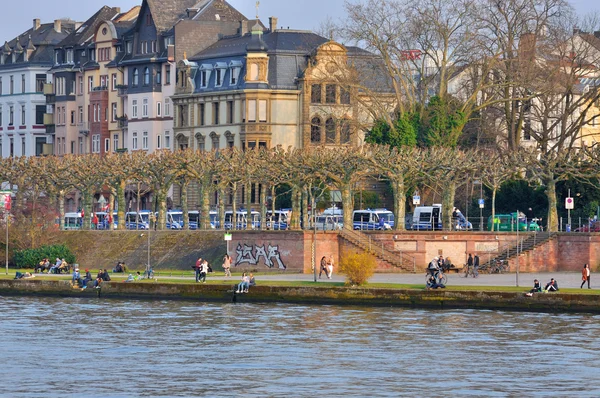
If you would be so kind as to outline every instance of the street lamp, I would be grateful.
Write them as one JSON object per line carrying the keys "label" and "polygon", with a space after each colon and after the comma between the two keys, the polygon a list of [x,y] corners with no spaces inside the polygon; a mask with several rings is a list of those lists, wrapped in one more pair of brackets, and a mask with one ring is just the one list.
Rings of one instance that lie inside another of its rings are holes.
{"label": "street lamp", "polygon": [[5,239],[6,237],[5,252],[5,257],[6,275],[8,275],[8,261],[9,239],[9,215],[11,207],[11,197],[12,191],[0,191],[0,208],[3,209],[6,232]]}
{"label": "street lamp", "polygon": [[147,257],[146,274],[148,279],[150,279],[151,270],[150,255],[150,235],[152,227],[152,222],[155,221],[155,217],[153,213],[149,213],[148,232],[147,253]]}

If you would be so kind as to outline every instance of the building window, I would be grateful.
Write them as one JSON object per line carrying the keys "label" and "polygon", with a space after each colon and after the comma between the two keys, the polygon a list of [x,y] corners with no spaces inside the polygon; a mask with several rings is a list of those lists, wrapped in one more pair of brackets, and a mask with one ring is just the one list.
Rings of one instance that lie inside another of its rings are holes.
{"label": "building window", "polygon": [[208,73],[206,70],[202,70],[200,76],[200,87],[202,88],[206,88],[208,84]]}
{"label": "building window", "polygon": [[167,66],[165,72],[166,73],[165,80],[165,84],[167,85],[171,84],[171,72],[169,66]]}
{"label": "building window", "polygon": [[75,125],[75,120],[76,116],[75,115],[75,111],[71,111],[70,114],[70,123],[71,125]]}
{"label": "building window", "polygon": [[147,66],[144,70],[144,85],[147,86],[150,84],[150,72],[148,67]]}
{"label": "building window", "polygon": [[[46,111],[46,106],[44,105],[36,105],[36,119],[35,124],[38,125],[43,125],[44,123],[43,118],[44,114]],[[1,107],[0,110],[0,127],[2,124],[2,116]]]}
{"label": "building window", "polygon": [[171,99],[167,98],[165,99],[164,112],[165,117],[170,117],[170,104],[171,106],[170,100]]}
{"label": "building window", "polygon": [[20,92],[25,93],[26,91],[26,85],[25,74],[22,74],[21,77],[22,77],[21,82],[21,87],[22,91]]}
{"label": "building window", "polygon": [[158,72],[157,70],[156,77],[156,83],[157,85],[161,85],[163,83],[161,82],[162,74],[160,70]]}
{"label": "building window", "polygon": [[199,104],[199,122],[200,126],[204,126],[205,124],[205,105],[206,104],[203,103]]}
{"label": "building window", "polygon": [[143,132],[142,141],[142,146],[144,150],[147,150],[148,148],[148,132],[146,131]]}
{"label": "building window", "polygon": [[161,138],[162,140],[162,136],[159,133],[157,136],[156,149],[161,149],[162,143]]}
{"label": "building window", "polygon": [[111,77],[111,83],[112,81],[111,87],[112,91],[114,91],[116,90],[117,82],[117,74],[112,74]]}
{"label": "building window", "polygon": [[92,136],[92,153],[99,153],[100,151],[100,135],[98,134],[96,134]]}
{"label": "building window", "polygon": [[335,121],[331,118],[327,119],[325,124],[326,142],[328,144],[335,144],[336,140],[336,125]]}
{"label": "building window", "polygon": [[215,72],[216,76],[215,85],[217,87],[221,87],[223,83],[225,73],[225,69],[218,67]]}
{"label": "building window", "polygon": [[248,122],[256,122],[256,100],[248,100]]}
{"label": "building window", "polygon": [[[43,93],[44,85],[46,81],[46,75],[44,74],[36,74],[36,92],[39,93]],[[1,93],[1,78],[0,80],[0,95]]]}
{"label": "building window", "polygon": [[145,98],[142,101],[142,117],[147,118],[148,116],[148,100],[149,99]]}
{"label": "building window", "polygon": [[340,140],[341,144],[346,144],[350,143],[351,139],[351,128],[350,123],[348,120],[344,120],[341,124],[340,133]]}
{"label": "building window", "polygon": [[133,118],[137,118],[138,116],[138,111],[137,100],[133,99],[135,100],[132,100],[132,116]]}
{"label": "building window", "polygon": [[179,113],[179,126],[182,127],[187,126],[187,107],[183,105],[181,105],[178,107]]}
{"label": "building window", "polygon": [[321,119],[318,117],[314,117],[311,121],[311,143],[320,143],[321,141]]}
{"label": "building window", "polygon": [[94,87],[94,80],[93,76],[89,76],[88,79],[88,92],[92,92]]}
{"label": "building window", "polygon": [[267,122],[267,100],[259,100],[259,122]]}
{"label": "building window", "polygon": [[165,131],[164,136],[165,134],[165,147],[166,149],[170,149],[171,148],[171,144],[170,135],[169,131]]}
{"label": "building window", "polygon": [[110,152],[110,140],[111,139],[107,138],[105,140],[105,145],[104,152],[106,153]]}
{"label": "building window", "polygon": [[137,132],[133,132],[132,135],[132,150],[137,150],[138,148],[138,134]]}
{"label": "building window", "polygon": [[218,102],[214,102],[213,105],[213,123],[214,125],[218,125],[220,123],[219,119],[220,113],[220,103]]}
{"label": "building window", "polygon": [[159,100],[156,105],[156,115],[157,117],[161,117],[162,115],[162,104]]}
{"label": "building window", "polygon": [[78,121],[79,123],[83,123],[83,107],[81,106],[78,107],[78,112],[79,116]]}
{"label": "building window", "polygon": [[79,76],[78,81],[79,79],[79,93],[80,95],[84,94],[84,87],[83,80],[83,76]]}
{"label": "building window", "polygon": [[220,146],[219,140],[220,142],[219,136],[214,132],[211,133],[212,149],[215,150],[219,150]]}
{"label": "building window", "polygon": [[84,138],[80,137],[78,138],[79,154],[84,154],[83,139]]}
{"label": "building window", "polygon": [[9,126],[13,126],[14,124],[14,110],[13,106],[10,106],[9,109]]}
{"label": "building window", "polygon": [[113,137],[113,151],[116,151],[119,147],[119,136],[118,134],[114,134]]}
{"label": "building window", "polygon": [[27,125],[26,124],[26,116],[25,105],[21,105],[21,126]]}
{"label": "building window", "polygon": [[14,78],[12,74],[10,77],[10,79],[9,94],[14,94]]}
{"label": "building window", "polygon": [[132,52],[132,43],[131,41],[127,41],[126,44],[126,50],[127,54],[131,54]]}
{"label": "building window", "polygon": [[233,124],[234,122],[234,101],[227,101],[227,123],[229,124]]}
{"label": "building window", "polygon": [[111,121],[114,122],[116,121],[117,117],[117,103],[111,103]]}
{"label": "building window", "polygon": [[342,87],[340,87],[340,103],[343,104],[350,104],[350,91],[347,90]]}
{"label": "building window", "polygon": [[230,85],[236,85],[238,82],[242,64],[238,61],[232,61],[230,64],[231,69],[230,70]]}
{"label": "building window", "polygon": [[21,140],[21,154],[22,156],[26,156],[26,141],[25,137],[22,137]]}
{"label": "building window", "polygon": [[321,95],[321,85],[319,84],[312,84],[311,87],[311,103],[317,104],[322,102]]}
{"label": "building window", "polygon": [[134,68],[132,73],[133,73],[132,81],[132,85],[135,86],[137,86],[139,82],[139,73],[137,68]]}
{"label": "building window", "polygon": [[2,77],[0,77],[0,95],[4,94],[2,92]]}
{"label": "building window", "polygon": [[328,104],[335,104],[336,102],[336,85],[332,84],[328,84],[326,85],[325,102]]}

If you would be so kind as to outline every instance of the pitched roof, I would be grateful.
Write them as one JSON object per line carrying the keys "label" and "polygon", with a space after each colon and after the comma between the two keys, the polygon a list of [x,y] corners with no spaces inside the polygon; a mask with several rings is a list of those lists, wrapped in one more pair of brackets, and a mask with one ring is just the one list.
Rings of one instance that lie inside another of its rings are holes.
{"label": "pitched roof", "polygon": [[104,6],[100,9],[77,29],[59,43],[59,47],[63,47],[80,46],[92,39],[99,25],[105,21],[110,20],[120,13],[119,9],[106,6]]}
{"label": "pitched roof", "polygon": [[187,9],[192,7],[196,4],[198,0],[145,0],[149,8],[158,33],[161,33],[167,31],[172,28],[175,23],[179,20],[187,17]]}

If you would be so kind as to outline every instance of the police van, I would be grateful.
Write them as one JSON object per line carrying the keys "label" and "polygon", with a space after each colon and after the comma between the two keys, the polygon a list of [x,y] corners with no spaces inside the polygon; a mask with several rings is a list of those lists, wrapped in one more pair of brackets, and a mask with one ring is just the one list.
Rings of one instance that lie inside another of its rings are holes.
{"label": "police van", "polygon": [[441,207],[443,206],[440,204],[434,204],[431,206],[417,206],[414,210],[413,214],[412,229],[415,230],[442,230]]}
{"label": "police van", "polygon": [[386,209],[367,209],[365,210],[355,210],[353,213],[353,230],[391,230],[394,226],[394,213]]}

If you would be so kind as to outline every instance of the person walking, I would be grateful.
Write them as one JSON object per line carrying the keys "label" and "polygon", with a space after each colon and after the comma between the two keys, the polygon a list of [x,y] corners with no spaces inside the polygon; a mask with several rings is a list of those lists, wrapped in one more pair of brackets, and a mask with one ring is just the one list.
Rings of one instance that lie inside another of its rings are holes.
{"label": "person walking", "polygon": [[199,280],[203,281],[202,282],[202,283],[206,283],[206,277],[208,270],[208,262],[205,260],[201,261],[200,270]]}
{"label": "person walking", "polygon": [[474,277],[475,275],[476,274],[472,273],[474,261],[471,253],[469,253],[467,261],[467,272],[466,277],[468,277],[470,272]]}
{"label": "person walking", "polygon": [[584,264],[582,272],[582,283],[580,287],[582,289],[587,280],[588,288],[589,289],[591,289],[590,284],[590,269],[588,263]]}
{"label": "person walking", "polygon": [[222,267],[223,267],[225,273],[225,277],[231,277],[230,266],[231,268],[231,257],[227,254],[226,254],[223,259],[223,263]]}
{"label": "person walking", "polygon": [[333,271],[334,263],[333,255],[330,255],[327,261],[327,275],[328,279],[331,279]]}
{"label": "person walking", "polygon": [[474,275],[474,277],[478,277],[478,270],[480,261],[479,260],[479,256],[476,254],[473,259]]}
{"label": "person walking", "polygon": [[198,283],[200,278],[200,272],[202,263],[202,259],[203,258],[199,257],[195,264],[194,268],[195,270],[195,279],[196,283]]}
{"label": "person walking", "polygon": [[320,266],[319,279],[321,279],[321,276],[323,272],[327,275],[327,257],[325,256],[323,256],[320,261]]}

